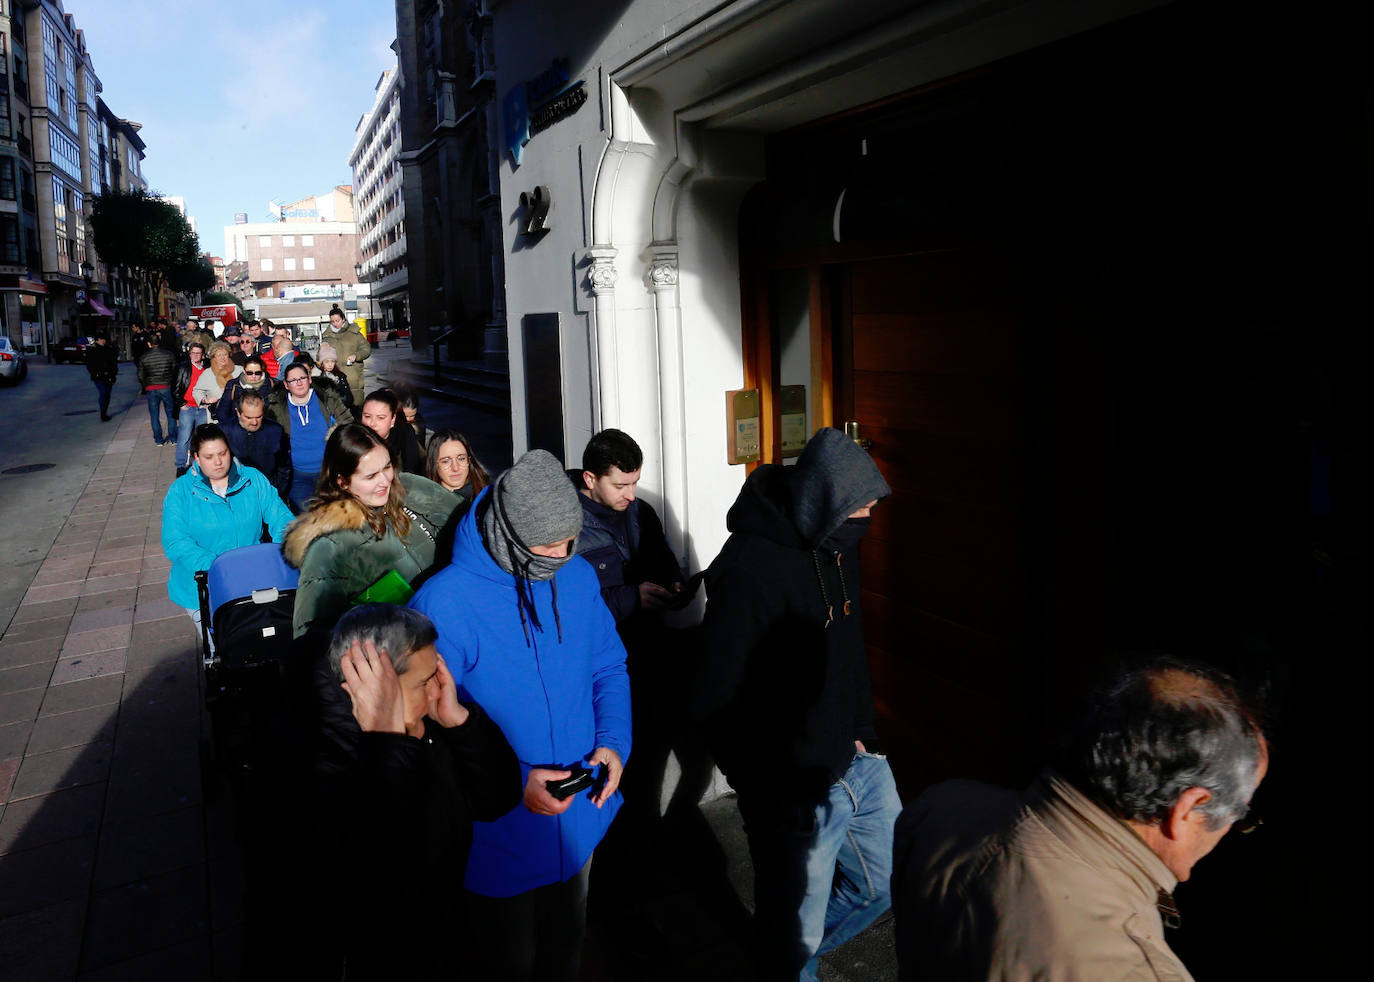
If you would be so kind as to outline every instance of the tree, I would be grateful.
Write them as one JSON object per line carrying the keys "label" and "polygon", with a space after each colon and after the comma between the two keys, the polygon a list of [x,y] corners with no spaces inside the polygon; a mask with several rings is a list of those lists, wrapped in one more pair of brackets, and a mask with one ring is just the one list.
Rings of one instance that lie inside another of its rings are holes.
{"label": "tree", "polygon": [[[172,205],[144,189],[136,188],[126,192],[117,190],[95,197],[90,220],[98,256],[108,265],[126,265],[140,288],[141,306],[152,302],[165,284],[180,292],[207,289],[214,284],[213,271],[200,255],[198,238],[182,214]],[[201,265],[209,276],[209,284],[198,287],[193,284],[204,282]]]}

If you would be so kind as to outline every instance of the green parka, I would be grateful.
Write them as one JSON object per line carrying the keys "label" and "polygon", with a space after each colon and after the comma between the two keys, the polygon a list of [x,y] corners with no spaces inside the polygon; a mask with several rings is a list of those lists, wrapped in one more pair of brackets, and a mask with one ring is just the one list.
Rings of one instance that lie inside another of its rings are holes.
{"label": "green parka", "polygon": [[[344,404],[341,398],[329,387],[322,387],[315,389],[311,387],[319,400],[326,417],[333,420],[331,427],[356,422],[353,414]],[[291,417],[285,384],[276,384],[271,389],[267,397],[266,410],[281,426],[289,438],[291,431]]]}
{"label": "green parka", "polygon": [[424,576],[449,564],[454,532],[468,502],[425,478],[409,474],[398,475],[406,494],[405,506],[411,518],[411,532],[403,540],[389,525],[383,537],[378,540],[367,522],[366,506],[351,497],[332,502],[299,516],[287,529],[282,551],[287,561],[300,570],[293,620],[293,636],[298,638],[312,630],[330,631],[352,600],[392,569],[416,588]]}
{"label": "green parka", "polygon": [[[337,352],[337,367],[346,377],[354,398],[355,405],[361,406],[364,398],[363,379],[364,369],[362,362],[371,355],[371,346],[367,339],[358,329],[356,325],[348,324],[343,330],[336,332],[331,328],[326,329],[321,340],[335,348]],[[347,363],[350,356],[356,360],[351,364]]]}

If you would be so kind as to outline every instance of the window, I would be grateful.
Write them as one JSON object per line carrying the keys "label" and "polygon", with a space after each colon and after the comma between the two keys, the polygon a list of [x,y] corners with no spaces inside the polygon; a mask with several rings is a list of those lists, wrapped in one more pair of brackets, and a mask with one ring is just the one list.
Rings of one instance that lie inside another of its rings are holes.
{"label": "window", "polygon": [[271,247],[272,243],[272,236],[268,235],[259,236],[259,246],[263,248]]}
{"label": "window", "polygon": [[304,257],[302,260],[302,269],[308,271],[313,271],[315,268],[315,261],[314,257]]}
{"label": "window", "polygon": [[288,271],[294,271],[296,268],[296,262],[295,258],[287,257],[284,260],[283,270]]}
{"label": "window", "polygon": [[49,137],[52,160],[74,179],[80,182],[81,174],[81,156],[79,147],[76,143],[49,121]]}
{"label": "window", "polygon": [[7,139],[11,137],[10,99],[8,93],[4,92],[0,92],[0,136]]}
{"label": "window", "polygon": [[309,247],[314,245],[314,235],[302,235],[300,244],[304,247]]}
{"label": "window", "polygon": [[260,268],[262,272],[271,272],[273,269],[273,260],[270,258],[262,258],[260,261]]}
{"label": "window", "polygon": [[12,264],[18,264],[20,260],[19,224],[16,218],[9,216],[4,216],[0,221],[0,261]]}
{"label": "window", "polygon": [[17,200],[14,167],[14,159],[9,157],[0,157],[0,198],[7,200]]}
{"label": "window", "polygon": [[291,247],[295,245],[295,235],[282,235],[282,243],[283,247]]}

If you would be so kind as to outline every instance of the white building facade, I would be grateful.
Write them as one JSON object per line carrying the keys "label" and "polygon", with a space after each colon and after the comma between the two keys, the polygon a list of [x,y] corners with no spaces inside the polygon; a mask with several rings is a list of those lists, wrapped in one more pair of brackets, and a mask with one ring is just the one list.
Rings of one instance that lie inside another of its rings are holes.
{"label": "white building facade", "polygon": [[405,207],[402,191],[402,168],[398,158],[401,148],[399,73],[394,67],[383,72],[377,83],[374,103],[357,124],[355,142],[348,161],[353,173],[354,206],[359,232],[359,250],[363,282],[370,283],[375,313],[383,319],[386,328],[409,323],[408,300],[408,275],[406,258]]}

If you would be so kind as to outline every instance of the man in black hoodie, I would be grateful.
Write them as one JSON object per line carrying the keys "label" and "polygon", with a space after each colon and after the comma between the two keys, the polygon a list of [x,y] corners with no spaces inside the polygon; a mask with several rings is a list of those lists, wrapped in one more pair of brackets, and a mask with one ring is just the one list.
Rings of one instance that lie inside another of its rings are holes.
{"label": "man in black hoodie", "polygon": [[815,979],[819,956],[857,935],[888,909],[893,827],[901,806],[890,769],[879,750],[862,632],[857,546],[868,527],[870,510],[891,491],[870,457],[838,430],[825,428],[812,438],[795,466],[764,465],[751,474],[726,519],[731,536],[706,575],[708,598],[694,683],[693,707],[717,762],[737,792],[754,866],[756,965],[760,979]]}

